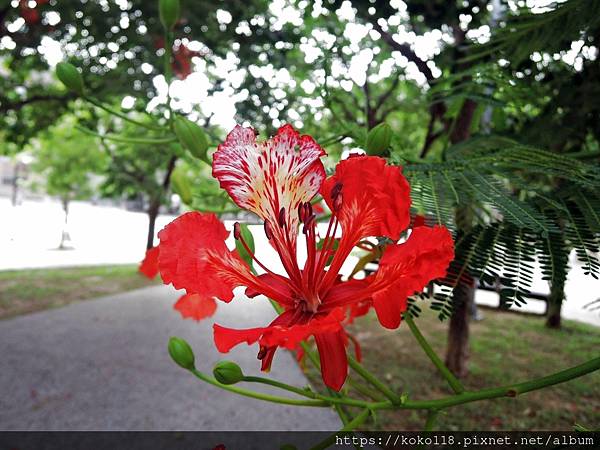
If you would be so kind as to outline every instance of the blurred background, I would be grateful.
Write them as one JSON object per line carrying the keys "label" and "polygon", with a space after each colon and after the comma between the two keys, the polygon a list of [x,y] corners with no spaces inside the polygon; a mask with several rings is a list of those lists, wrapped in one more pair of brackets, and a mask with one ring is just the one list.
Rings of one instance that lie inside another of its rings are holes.
{"label": "blurred background", "polygon": [[[29,377],[37,366],[18,358],[23,340],[33,342],[41,354],[59,333],[75,338],[114,316],[104,315],[102,301],[115,316],[143,317],[144,296],[157,313],[129,334],[126,325],[97,331],[98,340],[119,332],[123,342],[143,341],[154,362],[169,374],[165,382],[177,384],[183,375],[164,358],[166,338],[180,327],[202,346],[211,348],[209,323],[183,320],[173,306],[178,294],[138,274],[138,264],[157,241],[156,233],[180,213],[192,209],[214,212],[224,219],[258,224],[257,219],[239,210],[219,188],[206,161],[236,123],[253,127],[265,138],[286,122],[314,138],[327,150],[326,169],[351,152],[365,152],[368,133],[385,121],[393,131],[385,147],[373,151],[406,168],[413,190],[414,215],[429,224],[444,222],[473,243],[459,255],[470,281],[458,277],[435,290],[439,297],[414,300],[423,317],[424,327],[455,372],[475,386],[536,375],[596,356],[600,347],[600,293],[598,247],[600,203],[597,177],[600,131],[600,1],[592,0],[545,1],[463,0],[369,1],[307,0],[181,1],[181,13],[172,31],[165,34],[155,0],[1,0],[0,13],[0,339],[14,364],[0,378],[0,429],[235,429],[237,416],[219,424],[194,417],[166,423],[151,414],[143,421],[132,421],[142,408],[169,411],[124,395],[112,402],[104,397],[114,383],[135,383],[118,378],[79,379],[70,387]],[[494,403],[486,413],[464,405],[462,414],[442,419],[448,429],[565,429],[577,422],[599,427],[600,379],[595,374],[547,394],[532,394],[530,402]],[[426,362],[407,350],[405,329],[395,336],[378,328],[370,315],[353,329],[369,365],[400,390],[409,385],[414,396],[440,394],[439,380],[425,368]],[[175,114],[202,128],[206,145],[200,158],[168,129]],[[55,69],[63,61],[76,66],[84,89],[69,89],[55,77]],[[421,417],[391,413],[373,427],[400,429],[418,428]],[[289,358],[282,362],[282,376],[299,383],[319,382],[317,375],[301,369]],[[119,401],[132,405],[131,415],[112,422],[105,417],[122,406]],[[297,417],[274,414],[274,428],[291,429]],[[233,321],[246,310],[229,305],[216,315]],[[95,411],[86,422],[74,420],[73,413],[83,404]],[[97,381],[104,383],[93,400],[79,395]],[[333,416],[306,424],[334,429],[338,424]],[[164,333],[150,338],[151,325],[164,316]],[[266,244],[259,225],[251,226],[258,249]],[[48,370],[62,366],[61,352],[46,361]],[[45,408],[59,408],[56,420],[48,420]],[[246,429],[263,429],[259,422],[241,421]],[[84,328],[72,326],[82,316],[90,320]],[[466,296],[456,288],[462,283],[471,287]],[[376,269],[376,257],[360,270]],[[93,298],[87,313],[79,301]],[[121,360],[123,373],[135,368]],[[112,341],[98,347],[110,353]],[[71,348],[76,356],[90,348]],[[206,363],[220,358],[212,352]],[[352,261],[364,261],[358,251]],[[382,356],[380,347],[393,349]]]}

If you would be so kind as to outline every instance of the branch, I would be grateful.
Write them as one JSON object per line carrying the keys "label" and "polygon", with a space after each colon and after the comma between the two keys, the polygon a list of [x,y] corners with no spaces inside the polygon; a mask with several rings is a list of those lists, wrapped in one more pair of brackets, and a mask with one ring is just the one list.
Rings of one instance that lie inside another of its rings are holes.
{"label": "branch", "polygon": [[404,320],[408,325],[413,335],[424,351],[449,384],[455,393],[459,394],[465,391],[465,389],[460,382],[450,371],[431,347],[414,322],[413,318],[408,314],[404,314]]}
{"label": "branch", "polygon": [[64,95],[49,94],[45,95],[34,95],[28,98],[15,102],[2,102],[0,105],[0,112],[6,112],[12,110],[19,110],[25,106],[32,103],[47,101],[56,101],[64,103],[75,98],[76,94],[72,93],[68,93]]}
{"label": "branch", "polygon": [[415,64],[419,70],[426,78],[428,83],[431,84],[435,79],[431,70],[427,64],[427,62],[418,57],[408,44],[397,42],[388,32],[384,31],[377,21],[371,22],[373,27],[381,36],[384,42],[385,42],[394,50],[398,51],[411,62]]}
{"label": "branch", "polygon": [[169,161],[165,175],[164,179],[163,180],[162,187],[163,189],[167,189],[169,185],[170,181],[170,178],[175,167],[175,164],[177,160],[177,156],[172,156]]}
{"label": "branch", "polygon": [[396,77],[388,90],[378,97],[376,104],[374,108],[377,112],[389,98],[393,93],[399,85],[400,77],[398,73],[396,73]]}

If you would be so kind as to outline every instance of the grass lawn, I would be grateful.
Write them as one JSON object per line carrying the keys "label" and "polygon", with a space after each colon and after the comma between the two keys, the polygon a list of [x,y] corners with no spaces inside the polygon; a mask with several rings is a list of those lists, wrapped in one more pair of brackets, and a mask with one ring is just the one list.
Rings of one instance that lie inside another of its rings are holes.
{"label": "grass lawn", "polygon": [[[471,323],[471,339],[470,374],[463,380],[467,389],[475,390],[486,387],[493,387],[543,376],[584,362],[600,355],[600,328],[565,320],[561,331],[545,329],[543,318],[484,309],[484,320]],[[571,430],[576,422],[592,430],[600,427],[600,371],[582,377],[547,389],[531,392],[515,398],[502,398],[471,403],[448,409],[440,413],[436,430]],[[407,392],[411,399],[433,399],[449,395],[451,391],[418,344],[405,324],[395,331],[386,330],[379,325],[374,315],[370,314],[352,326],[350,330],[361,344],[365,367],[383,380],[387,381],[395,392]],[[369,422],[366,427],[373,430],[422,430],[426,418],[422,411],[378,411],[378,423]],[[443,357],[446,343],[447,322],[440,322],[427,307],[416,323],[435,350]],[[319,375],[312,369],[307,370],[312,383],[322,386]],[[351,390],[353,396],[362,397]]]}
{"label": "grass lawn", "polygon": [[137,273],[137,265],[117,265],[113,266],[105,266],[5,271],[0,272],[0,318],[5,318],[58,306],[62,306],[72,302],[125,291],[147,286],[156,283]]}

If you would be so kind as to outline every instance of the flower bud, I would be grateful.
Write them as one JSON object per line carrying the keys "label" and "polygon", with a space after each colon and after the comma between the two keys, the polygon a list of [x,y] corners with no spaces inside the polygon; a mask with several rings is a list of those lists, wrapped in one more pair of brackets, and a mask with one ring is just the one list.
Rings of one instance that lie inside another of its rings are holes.
{"label": "flower bud", "polygon": [[165,30],[172,30],[175,25],[179,19],[180,13],[180,0],[159,0],[159,17],[162,24]]}
{"label": "flower bud", "polygon": [[84,85],[83,80],[81,75],[75,66],[69,63],[63,62],[57,64],[56,69],[56,75],[59,80],[69,89],[79,94],[83,94]]}
{"label": "flower bud", "polygon": [[171,186],[174,192],[178,194],[184,204],[190,205],[192,203],[193,199],[191,188],[188,179],[183,171],[178,168],[172,172],[170,180],[171,180]]}
{"label": "flower bud", "polygon": [[215,378],[219,383],[227,385],[234,384],[239,382],[243,380],[244,376],[242,371],[240,367],[235,363],[230,361],[221,361],[216,364],[213,370],[213,374]]}
{"label": "flower bud", "polygon": [[181,338],[177,337],[171,337],[168,344],[168,351],[174,362],[184,369],[191,370],[195,368],[195,359],[194,354],[191,348],[187,342]]}
{"label": "flower bud", "polygon": [[386,123],[381,123],[369,131],[366,141],[365,147],[367,155],[376,156],[382,155],[388,148],[391,142],[392,134],[392,128]]}
{"label": "flower bud", "polygon": [[199,159],[206,160],[206,154],[208,147],[208,143],[204,132],[200,126],[181,116],[176,116],[174,123],[174,130],[177,137],[182,146],[189,151],[194,156]]}

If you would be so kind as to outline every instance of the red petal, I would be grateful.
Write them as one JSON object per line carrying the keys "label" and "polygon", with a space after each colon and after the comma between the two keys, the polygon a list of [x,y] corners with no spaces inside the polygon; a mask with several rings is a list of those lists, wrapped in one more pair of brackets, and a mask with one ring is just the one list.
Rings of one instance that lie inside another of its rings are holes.
{"label": "red petal", "polygon": [[375,275],[371,285],[375,310],[382,325],[387,328],[395,328],[400,324],[401,313],[405,311],[407,306],[407,297],[422,290],[429,281],[442,277],[446,274],[447,267],[454,257],[453,242],[449,231],[444,227],[437,226],[432,228],[426,227],[414,228],[406,243],[388,246],[380,263],[379,269]]}
{"label": "red petal", "polygon": [[[269,297],[282,305],[293,305],[292,295],[293,293],[288,284],[285,278],[279,275],[266,273],[258,276],[257,281],[258,283],[256,287],[248,287],[245,292],[246,296],[253,298],[261,294],[267,295]],[[265,292],[265,285],[270,288],[270,292]]]}
{"label": "red petal", "polygon": [[320,357],[321,369],[323,380],[326,385],[335,391],[339,391],[343,385],[347,376],[348,368],[348,364],[345,346],[345,336],[342,331],[315,334],[315,338]]}
{"label": "red petal", "polygon": [[360,231],[361,237],[368,236],[387,236],[394,240],[399,239],[401,232],[406,229],[410,221],[409,209],[411,204],[409,184],[402,174],[400,167],[387,165],[385,159],[373,156],[354,156],[340,162],[336,167],[335,173],[324,182],[320,192],[330,208],[332,208],[331,191],[337,183],[342,185],[341,192],[343,200],[339,215],[345,234],[352,225],[361,227]]}
{"label": "red petal", "polygon": [[171,283],[177,289],[184,289],[189,293],[198,293],[205,297],[217,297],[224,301],[230,301],[233,296],[232,290],[237,286],[243,284],[243,278],[250,275],[247,266],[233,253],[228,250],[225,244],[225,240],[229,234],[223,225],[214,214],[203,214],[196,212],[189,212],[176,219],[159,232],[160,244],[159,267],[162,278],[166,284]]}
{"label": "red petal", "polygon": [[213,325],[215,343],[218,350],[225,353],[235,346],[243,342],[248,344],[252,344],[259,341],[261,346],[268,347],[273,347],[280,346],[292,350],[296,348],[298,344],[313,334],[319,333],[338,332],[341,328],[341,323],[344,319],[345,315],[342,309],[338,308],[330,313],[310,320],[307,324],[286,326],[280,318],[285,315],[288,318],[294,315],[294,310],[289,310],[283,313],[270,326],[266,327],[238,330],[223,327],[217,324]]}
{"label": "red petal", "polygon": [[198,294],[188,294],[181,296],[174,306],[175,310],[179,311],[183,318],[191,318],[194,320],[199,321],[205,318],[210,317],[215,313],[217,306],[216,302],[213,298],[207,297],[203,297]]}
{"label": "red petal", "polygon": [[310,201],[318,191],[325,177],[325,172],[319,157],[326,155],[324,151],[310,136],[302,136],[289,125],[282,126],[275,137],[263,142],[256,142],[255,130],[237,125],[229,134],[224,143],[220,145],[213,157],[213,176],[219,180],[220,186],[226,190],[236,204],[255,213],[265,220],[270,220],[275,228],[280,211],[284,209],[284,216],[288,229],[295,230],[298,222],[296,211],[299,203]]}
{"label": "red petal", "polygon": [[158,274],[159,270],[158,262],[159,254],[159,246],[155,246],[147,250],[145,256],[138,269],[140,273],[151,279],[153,279]]}

